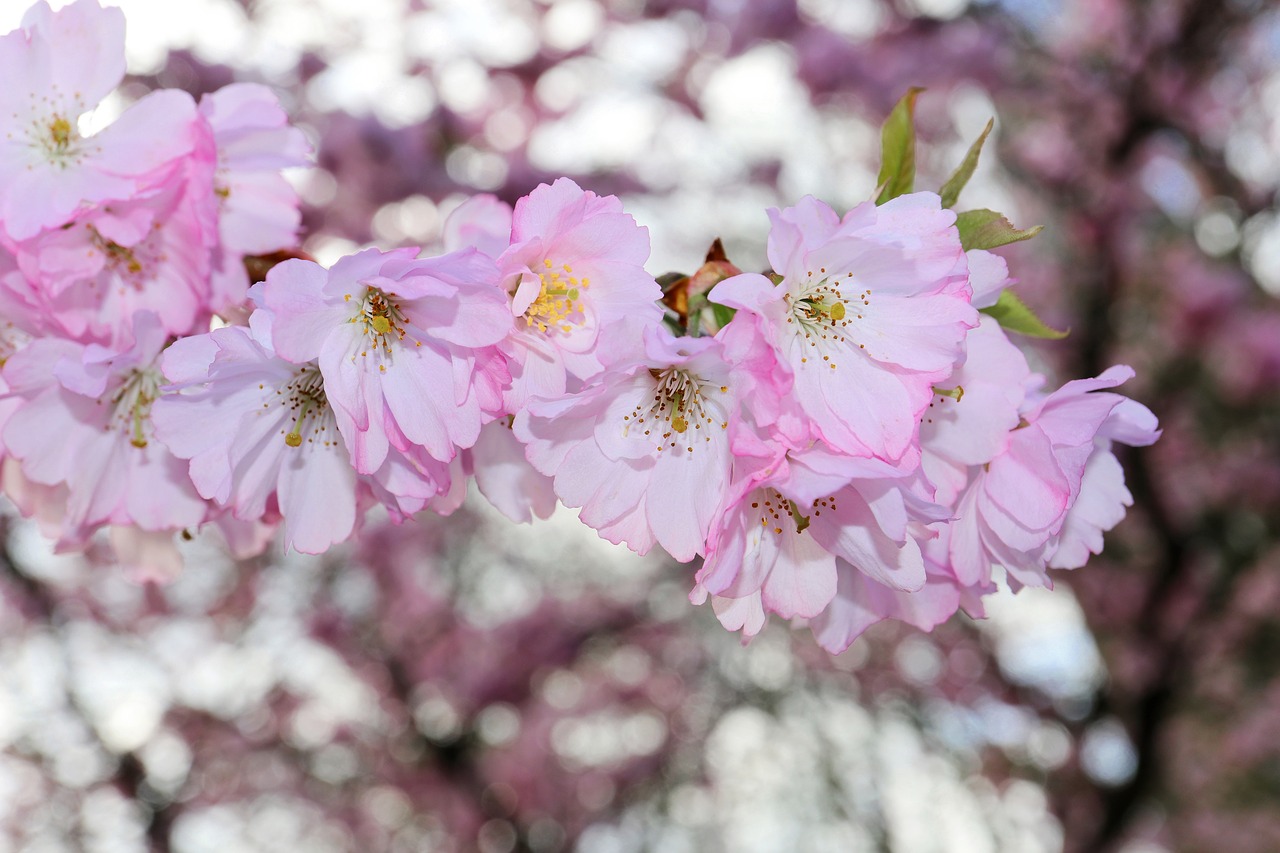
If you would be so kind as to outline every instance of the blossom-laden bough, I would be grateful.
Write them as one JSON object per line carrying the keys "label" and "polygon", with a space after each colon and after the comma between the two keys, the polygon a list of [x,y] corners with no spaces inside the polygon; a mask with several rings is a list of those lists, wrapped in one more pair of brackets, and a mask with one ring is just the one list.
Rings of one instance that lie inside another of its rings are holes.
{"label": "blossom-laden bough", "polygon": [[[6,493],[68,550],[107,528],[123,562],[147,578],[169,577],[178,569],[174,537],[216,526],[239,555],[263,549],[278,526],[286,547],[317,554],[359,533],[367,510],[380,505],[397,521],[458,507],[473,476],[485,496],[514,521],[548,516],[559,499],[605,538],[643,553],[660,544],[678,562],[699,561],[690,598],[709,602],[724,625],[752,637],[771,615],[808,622],[822,647],[839,653],[873,622],[890,617],[929,630],[963,607],[977,616],[1002,567],[1013,586],[1050,585],[1048,568],[1080,568],[1132,503],[1113,445],[1148,445],[1160,435],[1152,413],[1111,390],[1133,375],[1124,365],[1049,392],[1007,333],[1059,337],[1012,294],[1005,261],[990,250],[1032,236],[993,212],[952,210],[978,158],[981,138],[941,193],[914,191],[913,89],[886,121],[877,196],[842,215],[813,197],[769,213],[768,272],[742,273],[716,245],[695,275],[650,276],[648,234],[613,196],[601,197],[562,177],[510,205],[481,195],[460,206],[445,225],[443,254],[366,248],[325,269],[309,259],[263,260],[297,254],[298,200],[280,170],[306,163],[310,150],[269,89],[237,83],[195,102],[179,91],[152,92],[97,135],[80,136],[77,121],[123,77],[123,15],[80,0],[55,13],[42,2],[0,44],[5,132],[0,138],[0,309],[6,322],[0,425]],[[270,270],[250,287],[250,267]]]}

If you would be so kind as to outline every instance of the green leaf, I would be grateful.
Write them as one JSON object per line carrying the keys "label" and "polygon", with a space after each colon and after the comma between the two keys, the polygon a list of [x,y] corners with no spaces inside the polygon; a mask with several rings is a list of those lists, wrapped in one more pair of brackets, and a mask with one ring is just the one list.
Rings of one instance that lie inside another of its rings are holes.
{"label": "green leaf", "polygon": [[880,190],[876,203],[882,204],[896,197],[912,191],[915,177],[915,144],[914,111],[915,100],[920,92],[924,91],[922,87],[911,87],[894,107],[882,126],[882,163],[878,179]]}
{"label": "green leaf", "polygon": [[978,209],[958,213],[956,225],[959,231],[962,245],[965,250],[978,249],[989,249],[1032,238],[1042,230],[1042,225],[1024,230],[1017,230],[1002,214],[986,209]]}
{"label": "green leaf", "polygon": [[704,308],[709,304],[705,294],[698,293],[688,298],[688,302],[685,329],[685,334],[690,337],[699,337],[701,333],[701,315]]}
{"label": "green leaf", "polygon": [[702,312],[710,308],[716,329],[722,328],[730,322],[736,313],[735,309],[711,301],[707,298],[707,294],[695,294],[689,301],[686,329],[687,336],[697,337],[704,332],[701,328]]}
{"label": "green leaf", "polygon": [[996,319],[1005,330],[1031,337],[1056,340],[1065,338],[1069,332],[1056,330],[1044,323],[1031,309],[1009,290],[1002,291],[996,304],[980,310]]}
{"label": "green leaf", "polygon": [[954,206],[961,192],[972,176],[978,163],[983,146],[994,125],[994,119],[990,119],[981,134],[972,145],[961,163],[940,190],[941,201],[943,208],[950,208]]}
{"label": "green leaf", "polygon": [[716,324],[718,328],[724,328],[734,317],[736,313],[735,309],[715,303],[711,303],[711,307]]}

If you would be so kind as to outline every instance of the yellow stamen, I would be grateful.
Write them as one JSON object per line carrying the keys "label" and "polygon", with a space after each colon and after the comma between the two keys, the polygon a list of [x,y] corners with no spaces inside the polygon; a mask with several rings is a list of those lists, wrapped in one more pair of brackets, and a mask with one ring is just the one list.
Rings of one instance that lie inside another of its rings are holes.
{"label": "yellow stamen", "polygon": [[311,399],[307,399],[301,404],[297,418],[291,431],[285,435],[285,443],[290,447],[299,447],[302,442],[301,427],[307,416],[315,401]]}
{"label": "yellow stamen", "polygon": [[70,142],[72,130],[70,122],[65,118],[58,116],[50,125],[49,129],[52,140],[56,147],[61,150],[65,150]]}
{"label": "yellow stamen", "polygon": [[529,326],[545,333],[556,329],[568,333],[583,321],[583,306],[580,300],[583,283],[571,275],[572,269],[566,264],[560,266],[568,276],[562,276],[561,270],[553,269],[553,261],[545,258],[544,265],[548,271],[539,274],[540,288],[538,295],[525,312],[525,319]]}

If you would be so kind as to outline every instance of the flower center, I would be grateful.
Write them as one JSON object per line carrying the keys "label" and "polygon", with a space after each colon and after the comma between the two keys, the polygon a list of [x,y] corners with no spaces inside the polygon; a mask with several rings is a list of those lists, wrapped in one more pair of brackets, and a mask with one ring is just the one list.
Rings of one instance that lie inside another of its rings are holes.
{"label": "flower center", "polygon": [[65,153],[70,145],[73,129],[69,121],[62,116],[58,116],[50,123],[49,132],[54,152]]}
{"label": "flower center", "polygon": [[[837,368],[832,356],[842,348],[830,345],[846,343],[844,330],[864,316],[860,312],[870,304],[871,290],[867,289],[852,297],[846,297],[840,289],[839,280],[825,277],[814,280],[814,272],[809,271],[797,295],[783,295],[790,308],[786,322],[793,327],[816,352],[800,357],[801,364],[809,363],[810,357],[819,358],[833,371]],[[846,279],[852,278],[852,273],[846,273]],[[827,273],[824,267],[819,274]],[[858,348],[865,349],[860,343]]]}
{"label": "flower center", "polygon": [[92,225],[87,225],[93,245],[105,256],[107,266],[122,277],[138,279],[144,271],[144,264],[139,258],[135,247],[129,247],[123,246],[105,237]]}
{"label": "flower center", "polygon": [[562,264],[558,269],[551,259],[544,259],[544,272],[539,273],[540,287],[539,295],[525,311],[524,316],[527,323],[544,333],[555,328],[567,333],[586,320],[580,295],[591,285],[587,277],[577,278],[569,264]]}
{"label": "flower center", "polygon": [[[308,442],[314,442],[318,436],[327,448],[332,442],[324,435],[332,425],[332,413],[324,391],[322,375],[316,365],[308,365],[298,369],[297,374],[275,392],[281,399],[281,404],[289,409],[294,422],[290,431],[281,431],[288,447],[300,447],[305,437]],[[311,418],[311,436],[304,436],[304,429]]]}
{"label": "flower center", "polygon": [[149,419],[152,404],[158,398],[161,379],[159,372],[153,369],[133,369],[127,374],[112,398],[113,412],[111,422],[129,436],[131,445],[137,448],[145,448],[148,444],[146,425]]}
{"label": "flower center", "polygon": [[[630,414],[624,416],[623,435],[629,435],[632,428],[642,431],[642,435],[655,439],[658,451],[683,445],[687,453],[693,453],[698,435],[708,444],[717,423],[722,430],[727,428],[723,407],[716,401],[709,399],[706,392],[708,384],[683,368],[671,367],[664,370],[649,370],[657,383],[650,402],[637,404]],[[727,386],[719,386],[719,394],[727,393]]]}
{"label": "flower center", "polygon": [[72,121],[62,114],[56,114],[51,117],[47,115],[32,122],[27,131],[27,138],[31,146],[39,151],[51,163],[65,168],[73,161],[78,162],[81,158],[82,140]]}
{"label": "flower center", "polygon": [[[357,314],[351,318],[349,322],[361,324],[366,335],[372,342],[374,351],[388,355],[392,354],[392,344],[402,342],[406,335],[408,324],[394,293],[386,293],[375,287],[368,287]],[[352,295],[346,294],[345,300],[350,301]],[[367,357],[367,351],[360,354]],[[385,370],[385,366],[380,365],[380,369]]]}

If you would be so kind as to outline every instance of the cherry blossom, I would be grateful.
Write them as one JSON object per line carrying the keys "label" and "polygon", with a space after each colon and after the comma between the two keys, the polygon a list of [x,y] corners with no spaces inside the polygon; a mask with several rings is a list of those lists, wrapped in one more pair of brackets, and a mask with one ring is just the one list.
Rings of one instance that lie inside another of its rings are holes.
{"label": "cherry blossom", "polygon": [[648,337],[648,359],[627,369],[607,373],[578,393],[551,400],[535,398],[516,417],[513,430],[536,469],[553,478],[556,495],[568,506],[582,508],[581,519],[610,541],[623,542],[643,554],[659,542],[674,558],[686,562],[702,551],[714,512],[728,487],[731,461],[729,425],[736,418],[744,381],[725,359],[721,343],[713,338],[680,338],[656,331]]}
{"label": "cherry blossom", "polygon": [[786,618],[819,616],[835,598],[840,576],[853,571],[869,577],[875,585],[912,594],[925,584],[925,566],[916,536],[923,535],[924,523],[947,517],[944,510],[911,493],[912,480],[881,460],[843,456],[819,444],[807,450],[739,465],[734,490],[713,527],[707,545],[707,558],[696,578],[695,602],[710,594],[726,600],[759,597],[760,608]]}
{"label": "cherry blossom", "polygon": [[[1005,449],[978,471],[958,501],[950,548],[951,563],[957,578],[968,586],[989,584],[992,565],[1002,565],[1016,585],[1050,586],[1045,569],[1069,513],[1079,498],[1087,465],[1101,446],[1109,454],[1109,437],[1099,434],[1110,420],[1115,440],[1137,444],[1151,443],[1157,435],[1154,417],[1143,407],[1107,391],[1134,376],[1130,367],[1117,365],[1094,379],[1073,381],[1029,406],[1018,426],[1011,431]],[[1082,509],[1064,552],[1064,562],[1075,562],[1071,555],[1084,546],[1077,537],[1095,538],[1114,513],[1103,508],[1110,502],[1124,502],[1123,485],[1105,476],[1106,461],[1097,462],[1089,501]],[[1122,413],[1112,420],[1114,411],[1123,406]],[[1090,523],[1096,528],[1092,536],[1087,533]]]}
{"label": "cherry blossom", "polygon": [[210,304],[216,314],[244,303],[250,282],[242,260],[247,255],[263,255],[295,246],[301,218],[297,193],[280,172],[286,168],[306,166],[311,158],[311,147],[303,133],[288,124],[288,117],[275,94],[265,86],[241,83],[227,86],[201,98],[198,112],[206,124],[217,155],[212,189],[218,200],[217,222],[220,239],[211,275]]}
{"label": "cherry blossom", "polygon": [[48,231],[15,247],[18,262],[26,280],[17,286],[31,288],[29,298],[38,305],[46,326],[71,339],[118,345],[129,337],[131,320],[139,310],[152,311],[169,334],[180,335],[195,331],[199,320],[208,316],[210,261],[212,194],[195,182],[177,177],[163,187],[144,196],[84,211],[60,229]]}
{"label": "cherry blossom", "polygon": [[12,393],[24,401],[8,417],[3,429],[4,447],[20,464],[23,478],[42,487],[65,487],[65,494],[58,499],[62,510],[59,539],[65,546],[78,547],[101,525],[128,525],[150,532],[172,532],[204,522],[207,508],[187,477],[182,463],[155,439],[151,414],[164,380],[156,362],[168,338],[154,315],[141,312],[132,323],[135,339],[125,351],[52,338],[36,339],[7,359],[3,376]]}
{"label": "cherry blossom", "polygon": [[919,418],[931,398],[933,383],[946,378],[962,355],[965,332],[978,323],[969,301],[971,291],[953,213],[940,207],[937,195],[919,193],[895,199],[879,207],[865,203],[840,219],[829,207],[809,197],[794,208],[773,212],[768,257],[782,279],[776,285],[763,275],[745,274],[724,280],[710,294],[712,301],[734,308],[776,352],[781,367],[794,377],[794,397],[820,437],[843,452],[897,460],[915,443]]}
{"label": "cherry blossom", "polygon": [[642,268],[649,255],[648,232],[624,212],[617,197],[600,197],[565,178],[540,186],[516,204],[512,219],[510,245],[498,259],[503,286],[508,290],[515,327],[502,349],[511,366],[511,387],[506,394],[506,409],[514,414],[533,396],[555,397],[566,392],[570,377],[579,380],[591,379],[609,365],[640,356],[643,351],[643,334],[661,318],[658,283]]}
{"label": "cherry blossom", "polygon": [[442,255],[366,246],[323,266],[299,252],[300,201],[283,171],[308,164],[312,147],[267,86],[234,82],[200,99],[167,89],[144,96],[99,134],[81,136],[79,121],[124,79],[123,15],[88,0],[55,11],[41,2],[0,43],[10,133],[0,141],[0,436],[4,492],[64,548],[85,548],[99,531],[137,579],[171,579],[182,563],[173,534],[208,527],[237,555],[261,552],[278,526],[285,548],[319,554],[354,535],[374,507],[401,525],[428,511],[446,516],[464,505],[469,483],[514,522],[545,518],[562,502],[607,540],[693,562],[692,599],[708,601],[724,626],[752,637],[772,616],[809,623],[820,646],[837,653],[878,620],[895,619],[929,631],[960,607],[976,616],[1004,570],[1011,586],[1049,585],[1049,568],[1080,568],[1132,502],[1114,446],[1151,444],[1160,433],[1152,412],[1110,390],[1133,374],[1124,366],[1050,392],[1006,331],[1054,336],[1024,305],[1003,296],[1013,284],[1007,260],[990,249],[1028,237],[992,211],[953,212],[958,187],[914,193],[914,162],[898,127],[886,130],[883,188],[842,215],[813,197],[768,213],[767,272],[741,272],[718,239],[692,274],[650,275],[650,235],[614,197],[560,177],[509,203],[491,194],[457,202],[439,233]]}
{"label": "cherry blossom", "polygon": [[175,390],[155,404],[152,414],[158,434],[176,456],[189,462],[190,479],[203,497],[229,508],[237,520],[250,521],[281,516],[284,545],[306,553],[319,553],[349,537],[357,521],[357,476],[337,427],[335,413],[328,401],[318,365],[296,365],[276,357],[269,347],[269,333],[259,321],[257,335],[244,327],[230,327],[181,340],[165,353],[163,371]]}
{"label": "cherry blossom", "polygon": [[21,28],[0,37],[0,71],[7,82],[0,94],[0,112],[12,125],[0,139],[0,223],[10,239],[23,240],[67,222],[82,205],[132,198],[162,178],[195,144],[196,106],[188,94],[173,89],[154,92],[134,104],[113,124],[90,138],[80,135],[78,119],[118,85],[124,74],[124,16],[117,8],[103,8],[94,0],[80,0],[55,12],[42,0],[27,12]]}
{"label": "cherry blossom", "polygon": [[306,260],[279,264],[255,291],[255,298],[271,318],[276,352],[296,365],[317,361],[331,405],[341,413],[340,427],[358,471],[371,475],[381,468],[391,447],[406,453],[411,446],[422,447],[431,459],[444,463],[477,440],[481,426],[499,412],[508,370],[494,345],[506,337],[512,320],[494,283],[497,276],[491,261],[474,249],[418,261],[413,249],[384,253],[371,249],[343,259],[330,272]]}

